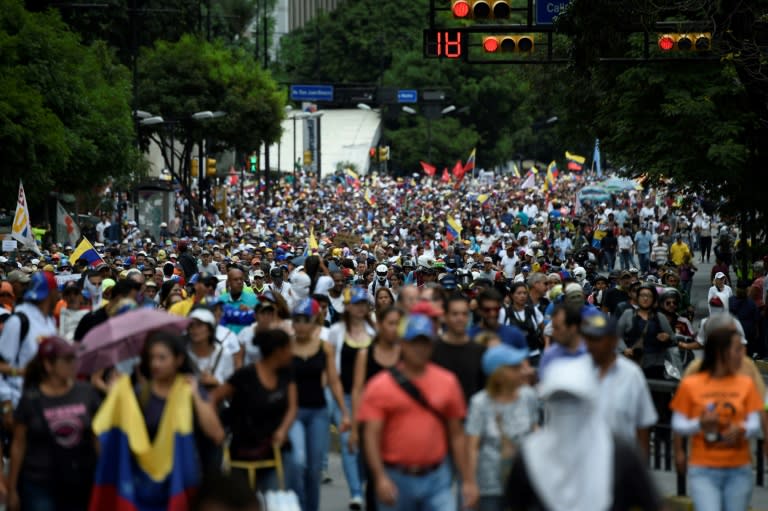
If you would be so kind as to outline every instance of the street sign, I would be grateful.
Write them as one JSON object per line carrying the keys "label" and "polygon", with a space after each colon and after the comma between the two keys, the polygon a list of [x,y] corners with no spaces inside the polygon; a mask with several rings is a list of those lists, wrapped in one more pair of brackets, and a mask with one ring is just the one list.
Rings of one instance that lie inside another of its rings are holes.
{"label": "street sign", "polygon": [[418,99],[418,90],[407,90],[409,89],[404,90],[400,89],[402,90],[398,90],[397,97],[398,103],[417,103]]}
{"label": "street sign", "polygon": [[536,0],[536,25],[549,25],[553,24],[554,18],[565,10],[570,0]]}
{"label": "street sign", "polygon": [[291,85],[290,90],[290,98],[294,101],[333,101],[334,97],[334,87],[331,85]]}

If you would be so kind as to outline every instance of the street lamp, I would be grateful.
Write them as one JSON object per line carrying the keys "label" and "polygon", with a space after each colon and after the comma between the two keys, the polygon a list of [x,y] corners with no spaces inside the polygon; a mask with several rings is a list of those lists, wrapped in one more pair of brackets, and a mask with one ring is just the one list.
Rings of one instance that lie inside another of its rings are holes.
{"label": "street lamp", "polygon": [[144,126],[148,126],[162,124],[166,122],[162,116],[151,116],[149,117],[141,118],[138,125]]}
{"label": "street lamp", "polygon": [[[433,116],[428,113],[425,116],[427,120],[427,137],[428,153],[427,160],[431,163],[432,158],[432,124]],[[454,105],[449,105],[439,111],[439,116],[446,115],[456,111],[457,107]],[[411,115],[416,115],[417,111],[413,108],[408,106],[404,106],[400,108],[402,111]]]}
{"label": "street lamp", "polygon": [[413,115],[417,114],[417,111],[413,108],[408,106],[404,106],[400,109],[402,109],[402,111],[411,115]]}
{"label": "street lamp", "polygon": [[[203,184],[203,173],[205,168],[206,175],[205,179],[207,179],[207,169],[205,163],[205,156],[204,145],[205,139],[202,135],[198,146],[199,152],[198,179],[198,189],[200,212],[202,215],[205,210]],[[191,114],[191,119],[197,122],[219,118],[226,116],[226,112],[222,111],[202,111]]]}

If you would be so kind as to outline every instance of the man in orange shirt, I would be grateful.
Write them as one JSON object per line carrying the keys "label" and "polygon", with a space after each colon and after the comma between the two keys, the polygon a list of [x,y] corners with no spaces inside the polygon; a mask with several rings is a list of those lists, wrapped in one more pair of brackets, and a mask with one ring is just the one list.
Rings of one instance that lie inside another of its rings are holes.
{"label": "man in orange shirt", "polygon": [[357,419],[364,424],[364,445],[366,457],[379,502],[379,511],[456,511],[456,501],[451,491],[452,474],[447,450],[451,447],[452,460],[462,480],[462,494],[465,507],[473,507],[477,499],[477,486],[473,474],[468,470],[465,439],[462,424],[466,411],[462,390],[455,376],[450,372],[430,362],[435,337],[433,321],[426,315],[412,314],[401,323],[402,361],[394,371],[382,371],[369,382],[362,397]]}

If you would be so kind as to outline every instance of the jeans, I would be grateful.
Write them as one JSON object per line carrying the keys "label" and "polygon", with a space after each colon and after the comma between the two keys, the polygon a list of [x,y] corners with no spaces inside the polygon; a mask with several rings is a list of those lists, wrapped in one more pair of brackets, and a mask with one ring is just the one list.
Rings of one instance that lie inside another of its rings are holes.
{"label": "jeans", "polygon": [[697,466],[690,466],[688,471],[690,492],[696,511],[747,511],[750,503],[753,487],[753,477],[751,465],[745,465],[740,467],[728,468],[712,468]]}
{"label": "jeans", "polygon": [[295,467],[294,473],[291,477],[292,482],[291,487],[297,494],[303,511],[318,511],[321,479],[321,470],[323,458],[328,449],[329,441],[329,430],[330,422],[327,408],[299,408],[297,418],[289,432],[289,438],[291,442],[293,459]]}
{"label": "jeans", "polygon": [[642,273],[647,273],[649,269],[650,257],[650,253],[641,253],[637,253],[639,267]]}
{"label": "jeans", "polygon": [[620,262],[622,270],[629,270],[632,264],[632,256],[631,252],[627,251],[620,251]]}
{"label": "jeans", "polygon": [[456,511],[456,499],[451,489],[452,477],[451,470],[447,460],[439,468],[428,474],[421,476],[411,476],[391,468],[386,468],[387,475],[392,481],[396,487],[398,492],[397,500],[393,506],[386,505],[379,500],[378,511]]}
{"label": "jeans", "polygon": [[[342,466],[349,489],[350,498],[361,497],[363,496],[362,488],[363,474],[361,457],[359,451],[353,453],[349,451],[348,442],[350,432],[348,431],[340,434],[341,450]],[[341,412],[335,400],[332,400],[333,413],[332,420],[337,426],[341,424]],[[351,412],[351,395],[345,393],[344,397],[345,407]],[[360,444],[362,447],[362,438],[360,438]]]}
{"label": "jeans", "polygon": [[616,251],[609,251],[605,250],[603,254],[604,263],[607,271],[612,271],[615,265]]}

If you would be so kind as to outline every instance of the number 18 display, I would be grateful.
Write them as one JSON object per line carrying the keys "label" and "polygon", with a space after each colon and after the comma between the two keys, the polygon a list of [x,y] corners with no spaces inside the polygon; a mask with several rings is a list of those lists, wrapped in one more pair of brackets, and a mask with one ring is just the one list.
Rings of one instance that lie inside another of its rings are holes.
{"label": "number 18 display", "polygon": [[461,29],[428,29],[424,31],[424,56],[430,58],[441,58],[456,59],[463,58],[467,47],[466,42],[467,35]]}

